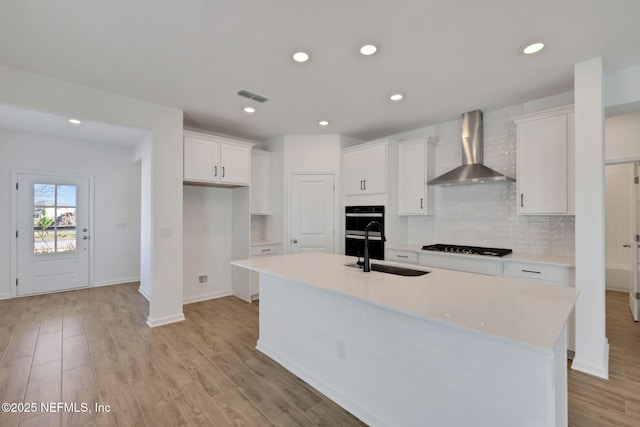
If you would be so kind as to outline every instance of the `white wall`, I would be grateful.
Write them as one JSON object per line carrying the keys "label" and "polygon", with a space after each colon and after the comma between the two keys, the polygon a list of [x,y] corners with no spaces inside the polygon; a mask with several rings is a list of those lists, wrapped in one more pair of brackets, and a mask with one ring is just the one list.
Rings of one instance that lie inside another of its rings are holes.
{"label": "white wall", "polygon": [[[231,267],[233,238],[232,233],[232,189],[195,186],[184,186],[183,194],[184,208],[183,224],[184,236],[183,279],[183,296],[185,304],[232,294],[231,279]],[[208,275],[208,284],[200,285],[197,278],[201,275]]]}
{"label": "white wall", "polygon": [[605,152],[607,162],[613,162],[627,160],[640,160],[640,113],[636,112],[617,116],[607,117],[605,124]]}
{"label": "white wall", "polygon": [[609,346],[606,336],[605,319],[605,272],[604,161],[604,140],[603,65],[601,57],[575,65],[575,132],[576,144],[575,163],[576,167],[575,180],[576,237],[575,242],[576,286],[580,291],[575,311],[576,317],[576,349],[571,368],[604,378],[608,378],[608,368]]}
{"label": "white wall", "polygon": [[[570,216],[520,216],[516,214],[517,187],[515,181],[489,184],[436,187],[435,215],[423,217],[408,217],[409,244],[443,243],[511,248],[515,251],[536,254],[574,255],[574,218]],[[492,111],[484,111],[484,164],[511,177],[516,177],[516,126],[510,119],[523,114],[564,105],[571,104],[570,94],[562,94],[551,98],[547,98]],[[436,177],[461,164],[461,120],[458,119],[423,129],[423,134],[439,138],[435,151]],[[414,132],[410,136],[420,136]]]}
{"label": "white wall", "polygon": [[[291,175],[297,173],[335,173],[336,197],[335,205],[336,227],[337,232],[340,219],[340,200],[341,177],[340,173],[341,155],[341,148],[344,138],[339,135],[285,135],[266,142],[265,149],[273,153],[272,178],[272,208],[273,214],[267,219],[265,224],[266,230],[265,237],[271,240],[282,240],[283,253],[290,253],[291,247],[289,236],[290,232],[289,213]],[[336,249],[339,247],[339,236],[336,234]]]}
{"label": "white wall", "polygon": [[5,66],[0,66],[0,103],[9,104],[102,123],[149,130],[151,148],[143,152],[150,156],[148,168],[142,167],[141,178],[143,182],[148,179],[150,191],[140,194],[143,199],[141,206],[142,216],[141,227],[148,227],[150,232],[140,234],[148,240],[140,248],[150,248],[149,254],[141,254],[149,257],[149,277],[141,275],[141,281],[149,280],[150,298],[148,325],[154,326],[183,320],[182,301],[182,150],[183,115],[181,110],[123,96],[90,87],[55,79]]}
{"label": "white wall", "polygon": [[629,225],[630,201],[630,187],[633,185],[632,180],[632,172],[633,168],[631,164],[606,165],[606,198],[605,223],[606,245],[606,264],[607,268],[612,267],[623,268],[630,265],[630,261],[631,250],[622,246],[631,242],[631,233]]}
{"label": "white wall", "polygon": [[0,130],[0,184],[0,215],[0,235],[5,236],[0,247],[0,295],[8,296],[12,294],[10,257],[14,227],[11,223],[11,171],[27,171],[89,176],[94,176],[94,227],[91,233],[94,252],[92,286],[139,280],[140,264],[140,167],[131,160],[131,148],[121,146],[4,130]]}

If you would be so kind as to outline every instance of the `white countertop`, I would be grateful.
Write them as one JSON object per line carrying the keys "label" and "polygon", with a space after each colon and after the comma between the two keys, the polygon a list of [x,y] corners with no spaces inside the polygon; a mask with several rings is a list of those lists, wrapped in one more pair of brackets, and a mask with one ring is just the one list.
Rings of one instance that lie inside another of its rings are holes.
{"label": "white countertop", "polygon": [[343,265],[354,262],[357,258],[325,253],[302,253],[298,254],[255,258],[244,260],[232,261],[233,265],[354,297],[397,311],[477,332],[496,339],[544,351],[551,351],[575,303],[578,293],[576,289],[521,280],[401,264],[373,261],[377,263],[398,265],[407,268],[428,270],[432,273],[416,277],[406,277],[376,272],[365,273],[358,269]]}
{"label": "white countertop", "polygon": [[551,264],[568,267],[575,267],[575,259],[571,256],[565,256],[534,254],[520,252],[516,252],[500,257],[494,257],[483,255],[474,255],[443,252],[422,250],[422,245],[387,245],[387,249],[392,249],[407,251],[414,251],[420,254],[427,254],[448,256],[455,257],[467,257],[498,261],[512,261],[527,262],[545,264]]}

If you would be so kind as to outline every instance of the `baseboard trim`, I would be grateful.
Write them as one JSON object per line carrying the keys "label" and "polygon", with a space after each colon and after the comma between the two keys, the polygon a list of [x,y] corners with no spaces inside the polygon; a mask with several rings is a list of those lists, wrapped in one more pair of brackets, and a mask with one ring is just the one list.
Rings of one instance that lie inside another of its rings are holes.
{"label": "baseboard trim", "polygon": [[319,391],[331,400],[366,424],[371,425],[385,425],[381,420],[350,399],[328,385],[320,379],[306,371],[305,369],[299,366],[270,348],[258,339],[256,349],[275,361],[281,365],[286,369]]}
{"label": "baseboard trim", "polygon": [[188,297],[183,299],[183,305],[214,299],[230,296],[234,295],[233,294],[232,290],[227,290],[223,291],[218,291],[205,294],[196,296]]}
{"label": "baseboard trim", "polygon": [[146,291],[146,290],[141,287],[143,286],[139,286],[138,291],[141,294],[150,302],[151,297],[150,293]]}
{"label": "baseboard trim", "polygon": [[98,282],[94,282],[92,286],[90,287],[96,287],[109,286],[113,285],[120,284],[135,282],[139,282],[141,278],[137,277],[132,277],[128,278],[124,278],[115,280],[102,281]]}
{"label": "baseboard trim", "polygon": [[184,313],[181,313],[170,316],[166,316],[161,318],[156,319],[152,319],[151,316],[148,317],[146,322],[149,327],[156,327],[178,322],[186,320],[185,319]]}
{"label": "baseboard trim", "polygon": [[571,369],[575,370],[604,379],[609,379],[609,344],[607,340],[605,347],[603,358],[604,363],[602,366],[587,362],[583,361],[580,357],[574,357],[574,358],[571,364]]}

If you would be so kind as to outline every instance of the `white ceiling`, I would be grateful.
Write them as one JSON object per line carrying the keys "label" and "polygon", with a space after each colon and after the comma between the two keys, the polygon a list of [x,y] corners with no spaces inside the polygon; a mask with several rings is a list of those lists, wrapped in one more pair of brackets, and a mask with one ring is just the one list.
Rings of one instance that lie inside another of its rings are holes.
{"label": "white ceiling", "polygon": [[[602,56],[609,70],[640,63],[640,2],[636,0],[378,0],[267,0],[111,0],[107,1],[65,0],[3,0],[0,4],[0,63],[7,65],[182,109],[186,126],[260,141],[281,134],[306,134],[337,133],[366,140],[457,118],[462,112],[477,109],[491,110],[573,89],[573,64]],[[537,39],[548,45],[539,55],[525,56],[519,53],[521,46]],[[270,98],[262,105],[235,95],[241,88]],[[380,51],[372,57],[362,57],[357,51],[364,42],[377,42]],[[312,59],[306,64],[293,63],[290,55],[299,48],[309,50]],[[388,101],[388,95],[397,90],[407,95],[399,104]],[[241,108],[250,104],[258,110],[249,116]],[[324,129],[316,124],[322,118],[332,122]]]}
{"label": "white ceiling", "polygon": [[0,104],[0,129],[5,129],[22,132],[76,139],[83,141],[116,144],[132,147],[144,138],[148,134],[146,130],[111,125],[97,122],[83,121],[81,125],[73,125],[68,122],[69,117],[8,105]]}

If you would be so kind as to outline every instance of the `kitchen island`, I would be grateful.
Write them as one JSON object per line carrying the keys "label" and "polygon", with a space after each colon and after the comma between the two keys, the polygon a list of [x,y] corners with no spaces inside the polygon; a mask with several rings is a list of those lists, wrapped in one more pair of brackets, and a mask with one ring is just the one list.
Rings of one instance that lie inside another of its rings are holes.
{"label": "kitchen island", "polygon": [[518,280],[422,267],[431,273],[416,277],[406,277],[376,272],[367,273],[344,265],[355,262],[355,258],[323,253],[304,253],[231,262],[236,266],[256,271],[260,274],[260,332],[257,348],[368,424],[402,426],[453,426],[476,425],[507,426],[562,426],[567,424],[566,344],[564,327],[577,298],[576,289]]}

